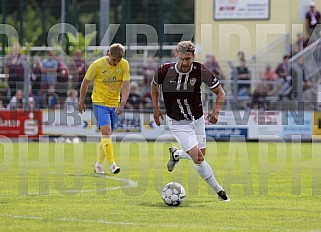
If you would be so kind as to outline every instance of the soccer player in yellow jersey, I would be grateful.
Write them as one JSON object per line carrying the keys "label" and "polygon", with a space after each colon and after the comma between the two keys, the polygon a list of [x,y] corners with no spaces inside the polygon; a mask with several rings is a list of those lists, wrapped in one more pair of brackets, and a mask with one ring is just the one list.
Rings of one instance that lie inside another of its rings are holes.
{"label": "soccer player in yellow jersey", "polygon": [[91,96],[92,100],[94,113],[97,120],[98,125],[101,130],[102,135],[100,145],[100,149],[95,166],[94,171],[97,173],[105,173],[102,164],[106,156],[111,173],[116,174],[120,172],[120,168],[116,164],[114,160],[113,150],[113,146],[111,138],[112,132],[117,127],[118,115],[122,113],[129,94],[130,78],[130,69],[128,61],[124,59],[125,49],[121,44],[116,43],[111,45],[107,55],[94,61],[89,67],[83,80],[80,88],[79,111],[81,113],[85,111],[85,104],[84,102],[90,81],[94,81],[93,91]]}

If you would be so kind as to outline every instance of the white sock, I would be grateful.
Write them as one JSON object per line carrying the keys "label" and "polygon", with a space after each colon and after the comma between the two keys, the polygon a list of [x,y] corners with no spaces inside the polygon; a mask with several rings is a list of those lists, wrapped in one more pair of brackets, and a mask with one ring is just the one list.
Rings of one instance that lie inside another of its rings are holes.
{"label": "white sock", "polygon": [[218,184],[218,183],[215,177],[212,169],[208,163],[204,160],[201,164],[195,164],[195,168],[198,173],[207,183],[209,185],[214,189],[216,193],[224,189]]}
{"label": "white sock", "polygon": [[192,160],[192,159],[185,151],[181,150],[177,150],[174,154],[174,158],[177,160],[182,159],[187,159]]}

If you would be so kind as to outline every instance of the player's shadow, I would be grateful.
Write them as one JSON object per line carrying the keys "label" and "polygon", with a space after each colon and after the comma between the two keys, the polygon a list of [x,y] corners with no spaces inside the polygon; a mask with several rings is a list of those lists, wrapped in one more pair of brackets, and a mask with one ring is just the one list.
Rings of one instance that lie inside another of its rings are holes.
{"label": "player's shadow", "polygon": [[159,208],[162,209],[174,208],[191,207],[206,207],[214,201],[209,200],[207,201],[201,201],[185,200],[181,205],[177,206],[168,206],[163,202],[162,201],[155,203],[150,202],[146,203],[145,203],[138,204],[145,207]]}

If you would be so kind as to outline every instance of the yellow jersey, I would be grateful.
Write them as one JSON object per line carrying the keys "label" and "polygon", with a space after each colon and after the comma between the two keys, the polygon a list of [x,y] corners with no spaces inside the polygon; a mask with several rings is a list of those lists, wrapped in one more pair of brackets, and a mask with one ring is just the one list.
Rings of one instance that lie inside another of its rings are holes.
{"label": "yellow jersey", "polygon": [[98,59],[91,64],[88,69],[86,73],[85,78],[90,81],[94,81],[93,91],[91,96],[92,102],[99,105],[103,105],[109,107],[116,107],[119,105],[120,97],[121,90],[123,81],[130,81],[130,68],[129,64],[127,60],[122,58],[119,63],[115,66],[110,65],[107,60],[108,56],[103,57]]}

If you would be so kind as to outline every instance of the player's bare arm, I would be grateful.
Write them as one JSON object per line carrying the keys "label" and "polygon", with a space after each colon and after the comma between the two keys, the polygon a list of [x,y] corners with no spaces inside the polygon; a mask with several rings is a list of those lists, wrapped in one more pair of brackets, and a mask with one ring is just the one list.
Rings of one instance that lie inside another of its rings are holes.
{"label": "player's bare arm", "polygon": [[87,92],[90,81],[89,81],[85,78],[84,78],[81,85],[80,90],[79,103],[78,108],[80,113],[85,112],[85,108],[86,108],[85,104],[84,100],[85,102],[85,97]]}
{"label": "player's bare arm", "polygon": [[224,103],[225,99],[225,93],[224,89],[220,86],[219,86],[211,91],[217,96],[216,98],[216,102],[214,107],[212,111],[208,116],[209,122],[213,124],[216,124],[218,120],[218,116]]}
{"label": "player's bare arm", "polygon": [[122,90],[121,101],[119,105],[116,110],[116,114],[118,114],[118,115],[122,114],[122,113],[124,109],[124,107],[128,98],[130,89],[130,81],[123,81],[122,86]]}
{"label": "player's bare arm", "polygon": [[160,94],[159,85],[156,84],[153,79],[153,81],[151,83],[151,93],[153,108],[153,115],[156,125],[160,126],[160,121],[159,117],[161,117],[162,121],[164,119],[161,110],[160,110],[158,102],[159,102],[159,96]]}

